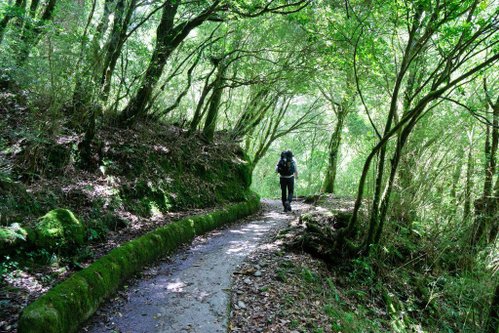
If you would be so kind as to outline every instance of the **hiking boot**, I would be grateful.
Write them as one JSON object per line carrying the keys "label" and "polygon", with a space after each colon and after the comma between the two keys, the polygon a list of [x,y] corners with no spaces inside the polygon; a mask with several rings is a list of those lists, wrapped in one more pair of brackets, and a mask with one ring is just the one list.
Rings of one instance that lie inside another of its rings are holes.
{"label": "hiking boot", "polygon": [[291,204],[288,202],[286,205],[286,207],[287,211],[291,212],[292,211]]}

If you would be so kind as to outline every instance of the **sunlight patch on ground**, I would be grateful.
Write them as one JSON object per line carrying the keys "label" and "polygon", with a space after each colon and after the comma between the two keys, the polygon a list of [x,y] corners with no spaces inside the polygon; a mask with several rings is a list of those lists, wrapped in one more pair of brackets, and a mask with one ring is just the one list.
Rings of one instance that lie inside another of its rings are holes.
{"label": "sunlight patch on ground", "polygon": [[229,249],[225,252],[228,254],[246,255],[251,250],[252,246],[246,241],[231,241]]}
{"label": "sunlight patch on ground", "polygon": [[178,279],[173,282],[167,283],[166,288],[169,291],[177,293],[180,293],[184,291],[184,289],[187,285],[183,282]]}
{"label": "sunlight patch on ground", "polygon": [[279,241],[277,242],[269,243],[265,243],[257,247],[257,249],[262,250],[273,250],[277,249],[282,242],[283,241]]}
{"label": "sunlight patch on ground", "polygon": [[277,219],[282,219],[286,216],[283,216],[283,214],[278,212],[277,212],[274,211],[270,212],[264,215],[266,218]]}
{"label": "sunlight patch on ground", "polygon": [[254,235],[250,240],[243,240],[233,241],[229,242],[230,245],[228,251],[227,249],[226,254],[233,255],[235,254],[239,256],[247,255],[250,252],[257,246],[258,239],[263,235],[269,232],[269,227],[264,223],[252,223],[241,229],[237,230],[230,230],[229,232],[233,234],[238,234],[242,235],[247,234]]}
{"label": "sunlight patch on ground", "polygon": [[244,234],[247,233],[241,230],[230,230],[229,232],[233,234]]}

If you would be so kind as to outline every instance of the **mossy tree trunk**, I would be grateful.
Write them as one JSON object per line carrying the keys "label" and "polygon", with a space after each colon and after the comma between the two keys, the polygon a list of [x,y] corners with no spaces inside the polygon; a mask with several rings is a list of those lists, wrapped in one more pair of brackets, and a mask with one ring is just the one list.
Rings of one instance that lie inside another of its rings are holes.
{"label": "mossy tree trunk", "polygon": [[[378,207],[373,205],[371,212],[369,231],[364,245],[366,250],[372,243],[377,244],[380,240],[387,214],[392,192],[400,162],[403,155],[403,151],[408,139],[419,118],[412,118],[407,125],[401,127],[397,133],[397,141],[395,149],[391,159],[390,170],[387,182],[382,196],[380,196],[380,202]],[[415,88],[420,83],[416,78],[420,72],[425,72],[424,68],[418,64],[416,58],[416,62],[412,66],[408,68],[408,79],[405,87],[403,103],[403,110],[402,115],[407,117],[412,105],[412,98]],[[394,114],[394,120],[397,124],[399,121],[397,111]]]}
{"label": "mossy tree trunk", "polygon": [[345,119],[348,113],[348,109],[340,105],[338,106],[336,111],[337,119],[334,131],[331,137],[329,145],[329,151],[328,166],[325,178],[323,184],[322,188],[322,192],[334,194],[335,190],[335,182],[337,173],[339,154],[340,156],[340,148],[342,137],[342,133]]}
{"label": "mossy tree trunk", "polygon": [[203,117],[204,116],[203,111],[207,97],[209,103],[209,99],[208,97],[211,91],[213,90],[214,82],[210,82],[211,77],[215,72],[218,66],[213,66],[213,68],[207,76],[205,80],[204,86],[200,97],[197,104],[196,109],[189,125],[189,133],[191,134],[195,132],[198,128],[199,124],[200,124]]}
{"label": "mossy tree trunk", "polygon": [[499,232],[499,198],[499,177],[497,177],[494,189],[495,194],[494,195],[496,200],[495,201],[495,205],[494,209],[496,218],[493,218],[492,221],[493,221],[490,233],[490,235],[489,239],[494,240],[497,236]]}
{"label": "mossy tree trunk", "polygon": [[98,166],[99,161],[94,158],[94,153],[92,149],[92,144],[95,137],[96,131],[96,115],[101,111],[97,105],[94,105],[88,112],[88,116],[84,137],[80,144],[78,145],[78,149],[80,157],[80,163],[83,168],[92,171]]}
{"label": "mossy tree trunk", "polygon": [[[310,152],[309,156],[307,160],[307,165],[308,165],[307,169],[312,170],[315,165],[316,165],[317,161],[318,160],[320,164],[324,161],[320,159],[316,159],[315,160],[315,156],[317,148],[317,143],[318,139],[317,138],[318,134],[316,128],[314,128],[313,131],[313,135],[310,147]],[[312,188],[314,172],[308,172],[307,183],[307,190],[309,194],[313,194],[317,193],[317,189]]]}
{"label": "mossy tree trunk", "polygon": [[25,24],[21,37],[22,43],[23,44],[20,52],[17,56],[16,60],[19,65],[22,65],[27,59],[29,55],[32,48],[37,45],[42,37],[43,29],[46,23],[52,21],[57,3],[57,0],[49,0],[46,4],[43,12],[40,18],[32,17],[29,23]]}
{"label": "mossy tree trunk", "polygon": [[251,87],[250,97],[244,112],[239,118],[232,129],[232,139],[237,140],[249,134],[258,126],[275,103],[274,102],[274,97],[271,93],[270,88],[266,86],[264,87]]}
{"label": "mossy tree trunk", "polygon": [[[321,192],[333,194],[335,191],[335,183],[336,179],[342,139],[342,133],[346,119],[353,107],[357,96],[354,84],[356,77],[355,67],[348,64],[346,68],[340,72],[342,76],[342,88],[340,93],[335,90],[333,85],[327,89],[320,86],[318,87],[322,95],[328,102],[336,118],[336,124],[330,138],[328,149],[328,166],[326,171],[326,175],[322,183]],[[353,49],[354,58],[357,52]]]}
{"label": "mossy tree trunk", "polygon": [[[408,40],[401,63],[400,68],[397,74],[395,84],[391,94],[391,98],[390,105],[383,133],[383,137],[387,137],[392,130],[392,125],[398,109],[399,99],[399,95],[402,89],[402,84],[414,56],[414,49],[415,45],[414,41],[420,28],[420,18],[422,14],[421,9],[417,9],[409,34]],[[387,147],[385,143],[379,149],[377,156],[377,164],[372,207],[370,214],[370,225],[366,244],[370,244],[374,237],[376,228],[380,222],[380,203],[382,199],[382,190],[385,172],[385,167]],[[400,127],[397,132],[403,128]]]}
{"label": "mossy tree trunk", "polygon": [[[57,4],[57,0],[48,0],[45,4],[43,11],[38,14],[39,0],[33,0],[28,4],[26,0],[16,0],[12,5],[7,7],[7,11],[0,22],[0,43],[2,42],[8,26],[10,22],[16,27],[19,34],[18,38],[20,42],[15,43],[12,49],[12,56],[18,66],[22,66],[28,58],[33,47],[37,45],[43,35],[43,31],[45,26],[48,22],[52,21]],[[3,81],[2,84],[9,85],[9,81]]]}
{"label": "mossy tree trunk", "polygon": [[494,103],[490,102],[490,107],[492,108],[493,114],[492,124],[487,126],[486,133],[485,154],[486,158],[483,197],[491,197],[493,189],[492,188],[494,176],[496,172],[496,167],[497,161],[496,161],[499,142],[499,96]]}
{"label": "mossy tree trunk", "polygon": [[41,0],[32,0],[30,6],[30,13],[31,17],[35,17],[37,12],[40,1]]}
{"label": "mossy tree trunk", "polygon": [[486,324],[485,328],[487,333],[497,333],[499,330],[499,284],[497,285],[496,286],[495,291],[490,307],[489,313]]}
{"label": "mossy tree trunk", "polygon": [[[75,114],[79,113],[81,109],[90,105],[93,96],[92,89],[97,81],[98,73],[102,70],[103,56],[103,50],[100,43],[105,43],[103,36],[105,32],[108,28],[111,15],[115,10],[115,0],[106,0],[104,4],[103,12],[95,29],[92,39],[88,48],[87,53],[85,42],[88,36],[83,37],[80,55],[76,66],[77,70],[75,74],[75,87],[73,91],[72,102],[72,107]],[[91,22],[95,11],[94,7],[89,16],[88,22]],[[84,62],[86,58],[86,64],[82,65]]]}
{"label": "mossy tree trunk", "polygon": [[208,108],[205,122],[202,134],[205,139],[210,142],[213,140],[216,127],[220,104],[224,88],[225,76],[227,69],[226,59],[222,58],[223,59],[217,59],[216,62],[217,72],[215,80],[213,84],[213,91]]}
{"label": "mossy tree trunk", "polygon": [[[407,142],[408,138],[417,122],[417,118],[413,118],[409,123],[404,129],[401,134],[398,138],[396,148],[393,156],[391,160],[391,164],[389,177],[388,182],[381,201],[379,211],[379,219],[374,236],[374,244],[378,244],[380,240],[383,229],[384,224],[386,220],[387,213],[390,201],[391,192],[392,192],[400,160],[403,153],[403,150]],[[371,240],[368,235],[368,242],[364,245],[369,246]]]}
{"label": "mossy tree trunk", "polygon": [[486,161],[484,171],[484,183],[482,197],[475,201],[475,216],[473,224],[471,244],[476,247],[483,239],[485,244],[493,242],[497,233],[497,229],[499,198],[495,195],[493,187],[494,181],[494,177],[496,173],[496,157],[498,149],[499,139],[499,96],[494,103],[486,89],[485,90],[488,101],[488,105],[492,110],[492,122],[486,125],[486,137],[484,149]]}
{"label": "mossy tree trunk", "polygon": [[450,184],[451,188],[450,192],[450,196],[455,207],[456,208],[457,208],[458,200],[457,190],[461,176],[463,168],[463,161],[462,163],[464,156],[464,149],[460,149],[456,158],[456,163],[454,171],[452,177],[452,184]]}
{"label": "mossy tree trunk", "polygon": [[101,90],[100,97],[105,103],[108,99],[111,87],[111,81],[116,65],[121,53],[127,37],[127,31],[131,21],[132,15],[136,8],[137,4],[137,0],[131,0],[129,5],[125,12],[125,7],[124,0],[121,0],[118,4],[119,11],[115,15],[115,22],[106,49],[106,55],[104,59],[100,82]]}
{"label": "mossy tree trunk", "polygon": [[471,211],[471,201],[473,185],[473,178],[472,178],[474,171],[473,147],[473,128],[469,135],[469,144],[467,158],[467,162],[466,177],[464,193],[463,216],[463,220],[467,220],[469,218]]}
{"label": "mossy tree trunk", "polygon": [[142,117],[146,111],[147,104],[152,94],[153,88],[159,80],[167,60],[175,48],[173,40],[176,36],[177,29],[174,29],[174,21],[179,5],[179,1],[168,1],[162,12],[161,20],[157,30],[157,36],[156,45],[151,58],[150,62],[139,90],[130,101],[126,108],[122,111],[121,119],[125,122],[132,123],[134,119]]}

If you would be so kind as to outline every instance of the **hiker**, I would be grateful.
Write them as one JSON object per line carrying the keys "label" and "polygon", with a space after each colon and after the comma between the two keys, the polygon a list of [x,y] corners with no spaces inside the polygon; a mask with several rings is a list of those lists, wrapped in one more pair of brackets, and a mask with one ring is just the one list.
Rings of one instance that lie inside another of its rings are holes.
{"label": "hiker", "polygon": [[296,163],[290,150],[286,150],[281,153],[281,157],[276,167],[276,172],[280,174],[281,197],[283,206],[284,208],[284,212],[292,211],[291,204],[293,196],[294,188],[294,176],[298,177]]}

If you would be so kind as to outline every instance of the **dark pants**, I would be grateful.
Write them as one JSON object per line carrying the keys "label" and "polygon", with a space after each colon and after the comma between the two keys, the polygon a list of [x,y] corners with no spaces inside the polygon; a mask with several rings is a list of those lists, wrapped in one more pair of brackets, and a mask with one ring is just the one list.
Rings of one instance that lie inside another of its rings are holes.
{"label": "dark pants", "polygon": [[280,178],[281,194],[282,202],[285,207],[287,201],[288,202],[291,203],[293,197],[294,187],[294,177],[290,177],[292,178]]}

